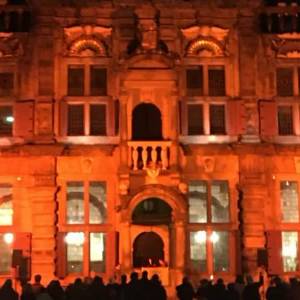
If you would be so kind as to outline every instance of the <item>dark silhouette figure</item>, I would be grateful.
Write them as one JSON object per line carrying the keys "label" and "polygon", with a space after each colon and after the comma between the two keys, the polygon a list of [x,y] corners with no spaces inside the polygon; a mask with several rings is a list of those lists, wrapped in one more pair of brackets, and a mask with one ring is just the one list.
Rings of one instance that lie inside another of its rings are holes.
{"label": "dark silhouette figure", "polygon": [[260,276],[260,277],[258,282],[253,282],[253,280],[251,276],[247,276],[247,284],[244,289],[243,291],[243,295],[242,299],[245,300],[261,300],[260,294],[259,291],[260,286],[264,285],[263,284],[263,277],[261,273]]}
{"label": "dark silhouette figure", "polygon": [[189,281],[188,277],[184,277],[181,284],[176,287],[177,297],[181,300],[191,300],[194,298],[195,294],[192,284]]}
{"label": "dark silhouette figure", "polygon": [[41,283],[42,276],[39,274],[38,274],[34,276],[34,283],[32,284],[32,288],[35,295],[38,295],[43,288],[44,288],[42,284]]}
{"label": "dark silhouette figure", "polygon": [[95,276],[93,281],[91,285],[91,290],[92,298],[93,300],[108,299],[108,294],[102,278],[98,276]]}
{"label": "dark silhouette figure", "polygon": [[35,293],[34,295],[33,289],[31,284],[27,283],[22,286],[22,293],[20,299],[23,300],[36,300]]}
{"label": "dark silhouette figure", "polygon": [[0,300],[18,300],[19,298],[18,294],[12,287],[12,281],[11,279],[7,279],[4,283],[2,287],[0,289]]}
{"label": "dark silhouette figure", "polygon": [[63,288],[61,286],[60,282],[57,280],[52,280],[47,287],[48,292],[50,296],[51,296],[53,300],[64,300],[65,298],[65,294]]}
{"label": "dark silhouette figure", "polygon": [[147,291],[143,292],[144,295],[148,294],[150,296],[146,299],[164,300],[167,300],[167,297],[165,289],[162,285],[157,274],[154,274],[151,279],[150,281],[150,285]]}

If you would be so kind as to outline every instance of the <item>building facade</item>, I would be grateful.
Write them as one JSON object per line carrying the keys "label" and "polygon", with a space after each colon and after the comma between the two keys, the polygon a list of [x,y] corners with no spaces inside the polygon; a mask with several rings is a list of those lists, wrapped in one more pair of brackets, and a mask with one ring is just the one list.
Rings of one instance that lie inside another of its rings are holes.
{"label": "building facade", "polygon": [[300,166],[300,1],[196,1],[171,0],[139,1],[135,0],[95,1],[30,1],[1,1],[0,29],[0,273],[3,278],[41,273],[46,282],[55,276],[67,283],[79,276],[101,275],[106,279],[112,276],[146,269],[151,273],[159,273],[165,286],[171,291],[186,273],[196,281],[201,277],[220,276],[229,280],[239,273],[255,273],[259,265],[265,265],[269,274],[287,275],[300,274],[299,254],[300,210],[299,198]]}

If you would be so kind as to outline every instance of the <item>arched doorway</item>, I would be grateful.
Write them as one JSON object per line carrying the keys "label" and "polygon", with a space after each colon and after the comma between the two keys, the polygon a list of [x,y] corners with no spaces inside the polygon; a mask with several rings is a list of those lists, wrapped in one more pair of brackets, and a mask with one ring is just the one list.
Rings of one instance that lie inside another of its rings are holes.
{"label": "arched doorway", "polygon": [[153,267],[162,265],[164,261],[164,245],[163,241],[159,235],[152,231],[150,232],[144,232],[137,236],[134,242],[133,247],[133,268],[149,267]]}
{"label": "arched doorway", "polygon": [[158,198],[148,198],[138,204],[134,210],[132,216],[132,223],[142,225],[158,225],[162,224],[169,225],[172,221],[172,208],[164,201]]}
{"label": "arched doorway", "polygon": [[153,104],[147,103],[142,103],[135,107],[133,111],[132,120],[132,140],[162,140],[162,122],[161,113],[159,109]]}

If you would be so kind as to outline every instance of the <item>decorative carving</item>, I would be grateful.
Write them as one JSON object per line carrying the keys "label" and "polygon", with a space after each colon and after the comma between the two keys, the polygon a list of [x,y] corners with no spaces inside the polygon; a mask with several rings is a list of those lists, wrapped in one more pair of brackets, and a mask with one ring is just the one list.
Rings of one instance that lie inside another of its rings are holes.
{"label": "decorative carving", "polygon": [[76,26],[64,29],[66,43],[67,49],[67,54],[73,56],[107,56],[107,50],[105,45],[103,39],[107,38],[111,33],[111,28],[108,28],[100,26],[82,25],[84,26]]}
{"label": "decorative carving", "polygon": [[250,135],[257,134],[257,122],[256,107],[252,105],[245,105],[245,113],[246,125],[246,129],[245,131],[247,135]]}
{"label": "decorative carving", "polygon": [[204,38],[200,37],[190,43],[187,49],[187,55],[190,56],[199,56],[203,57],[218,56],[224,56],[224,51],[218,42],[214,41]]}
{"label": "decorative carving", "polygon": [[198,26],[192,26],[184,29],[180,29],[186,39],[190,41],[196,39],[200,36],[205,37],[211,37],[220,42],[223,42],[228,37],[229,29],[224,29],[220,27],[212,26],[200,26],[196,25]]}
{"label": "decorative carving", "polygon": [[7,33],[1,32],[0,35],[0,58],[2,57],[6,57],[19,56],[23,55],[23,48],[21,42],[12,34],[14,33]]}
{"label": "decorative carving", "polygon": [[270,48],[274,51],[276,57],[281,58],[296,58],[296,59],[300,58],[300,47],[299,43],[300,39],[300,34],[298,33],[286,33],[284,34],[278,34],[276,38],[269,40],[270,47],[267,47],[267,49]]}
{"label": "decorative carving", "polygon": [[91,159],[88,158],[86,159],[81,160],[81,164],[82,172],[86,174],[87,174],[91,173],[92,169],[92,167],[93,163]]}
{"label": "decorative carving", "polygon": [[188,184],[184,182],[180,182],[178,185],[178,187],[179,191],[183,194],[187,194],[188,190]]}
{"label": "decorative carving", "polygon": [[37,126],[37,130],[39,135],[45,135],[52,134],[52,124],[53,126],[52,119],[52,103],[38,103],[37,105],[36,118]]}
{"label": "decorative carving", "polygon": [[149,184],[157,184],[158,182],[158,180],[157,180],[161,170],[160,166],[156,163],[152,163],[154,162],[150,163],[148,167],[145,168],[147,174],[146,183]]}

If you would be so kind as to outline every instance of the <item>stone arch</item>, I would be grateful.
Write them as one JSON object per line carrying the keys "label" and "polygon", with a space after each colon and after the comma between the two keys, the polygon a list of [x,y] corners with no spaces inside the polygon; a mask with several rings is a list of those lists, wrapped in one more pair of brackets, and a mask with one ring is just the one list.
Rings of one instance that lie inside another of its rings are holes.
{"label": "stone arch", "polygon": [[107,56],[107,51],[105,46],[103,42],[95,38],[80,38],[76,40],[71,44],[69,52],[70,52],[70,55],[83,56]]}
{"label": "stone arch", "polygon": [[143,201],[149,198],[158,198],[164,201],[172,208],[172,212],[174,221],[181,219],[185,217],[187,213],[187,206],[186,199],[178,192],[174,189],[162,185],[156,184],[151,184],[153,185],[148,185],[141,188],[130,200],[127,204],[126,217],[129,222],[131,221],[131,217],[137,205]]}
{"label": "stone arch", "polygon": [[190,42],[187,48],[187,56],[201,56],[201,52],[206,50],[207,51],[212,54],[210,55],[213,56],[224,56],[224,52],[220,43],[214,40],[201,37],[202,38],[197,38],[197,39]]}

